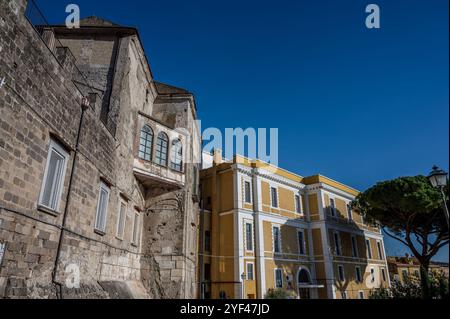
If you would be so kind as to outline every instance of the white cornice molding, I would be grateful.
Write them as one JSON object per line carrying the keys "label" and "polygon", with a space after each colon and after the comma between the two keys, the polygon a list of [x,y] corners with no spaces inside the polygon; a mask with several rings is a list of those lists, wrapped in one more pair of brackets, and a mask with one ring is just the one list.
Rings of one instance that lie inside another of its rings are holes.
{"label": "white cornice molding", "polygon": [[324,183],[317,183],[315,184],[307,185],[306,188],[309,191],[316,191],[320,189],[330,192],[336,195],[341,196],[347,199],[348,200],[354,200],[355,196],[350,194],[346,192],[331,186]]}
{"label": "white cornice molding", "polygon": [[251,177],[254,175],[277,183],[282,184],[295,189],[301,190],[305,188],[304,184],[293,181],[281,176],[259,168],[253,168],[240,164],[234,164],[230,167],[234,170],[236,170],[240,173],[247,175]]}

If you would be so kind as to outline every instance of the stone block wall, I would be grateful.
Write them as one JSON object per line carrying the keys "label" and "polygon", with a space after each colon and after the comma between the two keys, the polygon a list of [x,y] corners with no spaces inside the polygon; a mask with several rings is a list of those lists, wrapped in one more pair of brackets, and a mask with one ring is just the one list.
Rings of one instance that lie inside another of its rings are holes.
{"label": "stone block wall", "polygon": [[[163,191],[155,195],[134,176],[133,170],[138,151],[136,141],[140,135],[139,112],[143,112],[169,128],[183,127],[190,131],[194,129],[192,105],[188,100],[167,102],[167,114],[160,108],[154,108],[157,95],[145,54],[136,34],[106,35],[94,36],[88,33],[70,37],[55,32],[56,40],[60,37],[63,47],[56,41],[56,47],[50,47],[24,16],[27,0],[7,0],[1,2],[0,27],[0,75],[6,77],[6,84],[0,90],[0,244],[4,245],[5,251],[0,264],[0,298],[103,298],[133,296],[163,298],[195,298],[197,286],[196,262],[197,258],[198,206],[193,196],[192,165],[186,164],[182,186],[176,191],[169,191],[161,184]],[[51,139],[55,141],[69,153],[59,210],[55,212],[45,211],[37,207]],[[94,229],[100,182],[106,183],[110,189],[105,233],[101,234]],[[132,243],[133,219],[137,211],[143,220],[141,241],[137,246]],[[122,201],[127,205],[124,237],[120,239],[116,237],[119,208]],[[71,289],[65,283],[73,278],[67,267],[75,264],[80,274],[80,287]],[[114,131],[101,117],[106,102],[114,122]],[[179,203],[176,211],[156,203],[176,197]],[[92,103],[83,113],[81,104],[82,98],[89,95]],[[193,156],[193,147],[187,144],[185,150],[190,163]],[[50,27],[46,38],[53,39]],[[58,246],[61,253],[57,259]]]}
{"label": "stone block wall", "polygon": [[[0,40],[2,58],[0,62],[0,73],[6,77],[6,85],[0,89],[0,242],[5,245],[5,252],[0,265],[0,297],[15,298],[25,297],[38,298],[55,298],[63,294],[84,298],[109,296],[98,283],[104,280],[129,281],[140,280],[140,248],[130,245],[131,211],[127,215],[127,240],[122,241],[115,238],[119,196],[135,187],[134,178],[131,173],[128,179],[120,183],[116,182],[117,140],[98,118],[100,103],[95,104],[86,111],[81,129],[79,149],[75,149],[82,109],[81,100],[84,95],[73,82],[73,69],[64,62],[61,54],[55,55],[24,16],[27,1],[1,1]],[[61,196],[60,210],[52,214],[39,210],[37,205],[44,173],[50,139],[58,141],[70,153]],[[93,231],[101,177],[111,183],[111,193],[108,212],[107,234],[102,236]],[[70,264],[76,264],[80,270],[81,288],[70,291],[63,286],[67,276],[65,269]],[[69,182],[76,152],[78,157],[74,169],[72,188],[67,214],[66,230],[61,238],[62,219],[66,206]],[[51,279],[60,238],[62,242],[61,254],[54,283]],[[135,206],[143,206],[142,198],[137,194],[128,197],[130,209]],[[129,153],[126,159],[132,165],[133,155]]]}

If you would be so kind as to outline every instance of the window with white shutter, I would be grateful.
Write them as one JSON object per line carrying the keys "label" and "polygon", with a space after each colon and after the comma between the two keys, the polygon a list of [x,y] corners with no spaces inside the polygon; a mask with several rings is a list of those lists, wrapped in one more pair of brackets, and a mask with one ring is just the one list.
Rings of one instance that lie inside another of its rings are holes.
{"label": "window with white shutter", "polygon": [[117,238],[121,239],[122,240],[124,236],[125,227],[126,217],[127,206],[125,202],[124,201],[120,201],[119,209],[118,213],[117,226]]}
{"label": "window with white shutter", "polygon": [[52,140],[51,139],[44,175],[39,201],[39,206],[46,209],[56,212],[59,210],[61,195],[64,182],[66,168],[69,155],[59,144]]}
{"label": "window with white shutter", "polygon": [[109,200],[110,190],[108,186],[102,182],[100,185],[99,193],[99,197],[97,206],[97,210],[95,224],[95,230],[96,230],[104,234],[106,230],[106,226],[107,212]]}
{"label": "window with white shutter", "polygon": [[135,211],[133,225],[132,241],[133,245],[138,246],[139,246],[140,242],[140,216],[139,212]]}

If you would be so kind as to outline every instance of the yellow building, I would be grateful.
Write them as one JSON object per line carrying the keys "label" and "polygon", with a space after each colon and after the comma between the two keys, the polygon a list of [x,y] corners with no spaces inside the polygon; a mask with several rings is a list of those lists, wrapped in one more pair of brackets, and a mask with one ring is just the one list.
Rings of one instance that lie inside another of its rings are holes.
{"label": "yellow building", "polygon": [[201,290],[205,298],[263,299],[269,290],[278,288],[287,289],[299,299],[320,298],[327,299],[357,299],[368,298],[371,289],[389,286],[390,282],[381,230],[366,225],[358,213],[350,209],[349,204],[359,192],[350,187],[320,175],[305,178],[259,161],[251,161],[239,156],[230,161],[223,161],[220,150],[213,155],[207,155],[205,162],[210,164],[201,172],[201,187],[203,207],[200,255],[200,272]]}
{"label": "yellow building", "polygon": [[[404,284],[409,280],[420,280],[420,265],[417,259],[406,255],[408,256],[402,257],[389,257],[387,258],[389,270],[390,275],[392,279],[400,282]],[[449,270],[448,263],[442,263],[432,262],[429,266],[429,273],[440,274],[448,278]]]}

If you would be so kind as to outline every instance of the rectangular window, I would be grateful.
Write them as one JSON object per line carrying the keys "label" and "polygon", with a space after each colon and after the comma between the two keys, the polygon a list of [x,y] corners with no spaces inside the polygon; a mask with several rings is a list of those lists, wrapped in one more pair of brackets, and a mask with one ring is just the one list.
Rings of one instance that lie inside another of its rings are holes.
{"label": "rectangular window", "polygon": [[356,280],[358,283],[362,282],[362,278],[361,269],[358,265],[356,268],[355,266],[355,274]]}
{"label": "rectangular window", "polygon": [[359,291],[358,293],[359,299],[365,299],[364,291]]}
{"label": "rectangular window", "polygon": [[339,233],[335,232],[334,235],[335,251],[335,252],[337,256],[341,256],[342,254],[340,238]]}
{"label": "rectangular window", "polygon": [[124,236],[125,224],[126,218],[126,214],[127,206],[125,202],[121,201],[120,200],[119,212],[118,210],[117,227],[116,234],[118,238],[122,240]]}
{"label": "rectangular window", "polygon": [[420,274],[419,270],[414,270],[414,274],[416,278],[420,279]]}
{"label": "rectangular window", "polygon": [[278,208],[278,198],[277,189],[272,187],[271,190],[271,206],[275,208]]}
{"label": "rectangular window", "polygon": [[304,232],[302,231],[298,231],[298,236],[299,254],[302,255],[306,255],[305,246],[306,246],[305,243]]}
{"label": "rectangular window", "polygon": [[253,229],[252,224],[247,222],[246,224],[245,222],[245,227],[246,249],[248,251],[253,251]]}
{"label": "rectangular window", "polygon": [[358,250],[357,241],[355,236],[351,236],[352,255],[352,257],[358,257]]}
{"label": "rectangular window", "polygon": [[204,277],[205,281],[210,281],[211,279],[211,264],[204,264]]}
{"label": "rectangular window", "polygon": [[353,212],[350,204],[348,204],[347,207],[348,219],[349,221],[353,221]]}
{"label": "rectangular window", "polygon": [[205,239],[204,248],[206,252],[211,252],[211,232],[209,231],[205,231],[205,236],[204,241]]}
{"label": "rectangular window", "polygon": [[107,212],[109,200],[110,192],[110,190],[108,186],[102,182],[101,182],[99,190],[99,197],[97,207],[96,217],[95,224],[95,230],[105,233],[106,229]]}
{"label": "rectangular window", "polygon": [[372,259],[372,253],[370,241],[369,239],[366,239],[366,241],[367,255],[368,259]]}
{"label": "rectangular window", "polygon": [[406,280],[410,277],[409,276],[408,270],[404,269],[403,271],[402,269],[403,280]]}
{"label": "rectangular window", "polygon": [[386,272],[384,268],[382,268],[381,271],[383,281],[387,281]]}
{"label": "rectangular window", "polygon": [[344,291],[342,291],[341,294],[341,299],[345,299],[343,300],[347,299],[347,293]]}
{"label": "rectangular window", "polygon": [[375,281],[375,270],[374,268],[370,268],[370,274],[371,282],[374,283]]}
{"label": "rectangular window", "polygon": [[330,212],[331,216],[335,217],[336,216],[336,212],[335,201],[333,198],[330,198]]}
{"label": "rectangular window", "polygon": [[345,279],[344,267],[341,265],[338,266],[338,271],[339,279],[342,283],[343,281],[344,283]]}
{"label": "rectangular window", "polygon": [[275,269],[275,282],[276,288],[282,288],[283,286],[283,274],[282,269]]}
{"label": "rectangular window", "polygon": [[377,241],[377,245],[378,255],[379,259],[381,260],[385,259],[383,257],[382,249],[382,246],[380,241]]}
{"label": "rectangular window", "polygon": [[44,176],[39,199],[39,206],[50,210],[56,213],[59,209],[60,200],[64,181],[66,168],[69,155],[59,144],[52,140],[51,139],[50,143]]}
{"label": "rectangular window", "polygon": [[138,246],[139,246],[140,242],[140,214],[136,211],[135,210],[133,225],[132,241],[133,245]]}
{"label": "rectangular window", "polygon": [[247,263],[247,277],[246,279],[250,281],[253,281],[254,279],[254,264],[252,263]]}
{"label": "rectangular window", "polygon": [[4,243],[0,242],[0,268],[2,265],[3,259],[5,254],[6,248],[6,243]]}
{"label": "rectangular window", "polygon": [[245,181],[244,186],[245,203],[249,203],[250,204],[252,203],[251,196],[251,183],[247,181]]}
{"label": "rectangular window", "polygon": [[277,253],[281,253],[281,244],[280,227],[278,226],[273,226],[273,242],[274,252]]}
{"label": "rectangular window", "polygon": [[296,213],[301,214],[301,199],[300,195],[295,195],[295,205]]}

